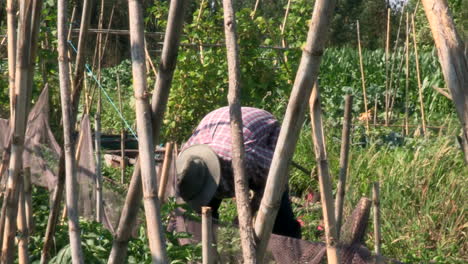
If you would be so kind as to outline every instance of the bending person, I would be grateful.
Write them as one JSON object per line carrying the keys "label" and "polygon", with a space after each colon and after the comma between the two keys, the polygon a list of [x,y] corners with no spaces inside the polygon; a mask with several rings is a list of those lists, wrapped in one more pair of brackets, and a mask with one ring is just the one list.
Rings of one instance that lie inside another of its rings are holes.
{"label": "bending person", "polygon": [[[234,187],[234,180],[232,167],[230,115],[228,107],[223,107],[212,112],[205,116],[183,148],[177,160],[178,187],[180,196],[196,211],[200,211],[201,206],[211,206],[214,218],[219,218],[218,208],[224,198],[230,198],[235,196]],[[245,172],[250,190],[254,192],[251,201],[251,207],[254,213],[258,210],[263,194],[269,169],[280,129],[278,121],[268,112],[260,109],[249,107],[242,107],[243,131],[246,165]],[[300,238],[301,234],[300,226],[294,216],[289,198],[287,187],[282,196],[279,211],[273,229],[273,233],[285,236]]]}

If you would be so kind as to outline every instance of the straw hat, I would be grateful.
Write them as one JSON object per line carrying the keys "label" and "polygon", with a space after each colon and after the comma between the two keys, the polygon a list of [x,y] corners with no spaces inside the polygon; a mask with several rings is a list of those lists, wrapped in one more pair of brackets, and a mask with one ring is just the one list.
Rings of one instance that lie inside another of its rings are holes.
{"label": "straw hat", "polygon": [[213,150],[207,145],[202,144],[198,145],[193,145],[181,152],[176,162],[177,174],[177,182],[180,196],[195,210],[200,210],[200,206],[206,206],[212,199],[218,187],[220,181],[221,171],[219,158]]}

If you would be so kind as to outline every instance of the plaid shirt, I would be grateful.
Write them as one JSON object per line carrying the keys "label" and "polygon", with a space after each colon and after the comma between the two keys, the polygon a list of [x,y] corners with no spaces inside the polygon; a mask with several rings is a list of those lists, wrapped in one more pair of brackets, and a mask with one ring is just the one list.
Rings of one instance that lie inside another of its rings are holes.
{"label": "plaid shirt", "polygon": [[[251,189],[260,195],[263,191],[279,133],[280,127],[278,122],[273,115],[266,111],[260,109],[249,107],[242,107],[243,130],[246,165],[246,174]],[[234,197],[234,182],[231,164],[232,160],[232,154],[231,150],[232,146],[229,107],[223,107],[206,115],[195,130],[191,138],[187,141],[182,150],[197,144],[206,144],[210,146],[220,159],[222,171],[221,181],[216,196],[219,198]]]}

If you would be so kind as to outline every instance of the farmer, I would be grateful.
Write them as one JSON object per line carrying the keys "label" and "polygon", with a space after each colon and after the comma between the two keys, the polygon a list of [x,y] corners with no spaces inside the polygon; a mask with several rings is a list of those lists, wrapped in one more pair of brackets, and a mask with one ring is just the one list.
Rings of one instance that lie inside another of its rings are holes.
{"label": "farmer", "polygon": [[[224,198],[230,198],[235,196],[233,171],[231,165],[232,160],[231,149],[231,134],[229,108],[223,107],[212,112],[205,116],[183,148],[177,160],[178,187],[180,196],[195,210],[200,211],[201,206],[211,206],[214,218],[219,218],[218,208]],[[264,189],[280,128],[278,122],[272,114],[260,109],[249,107],[242,107],[243,130],[245,153],[245,174],[250,188],[253,193],[251,200],[251,206],[253,213],[258,210]],[[279,210],[272,233],[297,238],[301,237],[300,225],[296,220],[292,211],[287,187],[281,198]]]}

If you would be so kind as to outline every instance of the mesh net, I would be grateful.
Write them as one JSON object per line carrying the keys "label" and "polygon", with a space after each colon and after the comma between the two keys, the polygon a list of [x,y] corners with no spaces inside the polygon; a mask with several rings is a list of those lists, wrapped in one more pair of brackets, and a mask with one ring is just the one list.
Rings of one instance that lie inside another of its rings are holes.
{"label": "mesh net", "polygon": [[[317,264],[322,263],[326,263],[326,247],[324,243],[320,242],[313,242],[272,234],[268,245],[266,258],[264,263],[277,263],[281,264],[302,263]],[[353,239],[343,243],[338,249],[340,257],[340,263],[360,264],[375,263],[375,258],[367,248],[363,245],[362,238],[364,237],[370,208],[368,203],[369,199],[362,199],[356,208],[347,220],[343,228],[343,233],[348,233]],[[217,260],[221,263],[242,263],[242,256],[239,232],[238,228],[232,225],[223,224],[215,222],[213,226],[218,255]],[[178,242],[182,245],[201,242],[201,223],[186,214],[179,208],[175,213],[168,231],[186,232],[192,236],[189,238],[180,238]],[[401,263],[397,261],[383,258],[383,263]]]}

